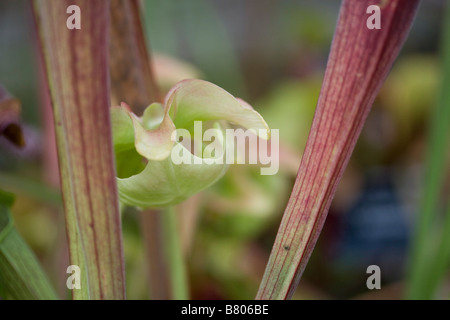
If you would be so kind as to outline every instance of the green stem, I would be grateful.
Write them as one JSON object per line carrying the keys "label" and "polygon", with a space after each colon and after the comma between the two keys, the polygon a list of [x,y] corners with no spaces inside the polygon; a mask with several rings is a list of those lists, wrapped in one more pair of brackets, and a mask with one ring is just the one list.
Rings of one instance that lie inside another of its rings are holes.
{"label": "green stem", "polygon": [[[447,105],[450,101],[450,91],[447,89],[450,83],[450,19],[445,19],[442,56],[444,63],[443,78],[440,96],[437,107],[434,111],[430,126],[430,131],[429,135],[423,198],[412,245],[411,257],[407,293],[406,297],[410,299],[429,299],[433,297],[440,280],[444,276],[450,257],[450,211],[447,215],[442,232],[436,233],[437,222],[439,209],[439,200],[444,181],[443,171],[445,173],[447,148],[450,125],[450,109]],[[447,6],[447,17],[450,17],[450,6]],[[436,251],[436,239],[438,242]]]}
{"label": "green stem", "polygon": [[449,265],[450,257],[450,205],[447,211],[441,234],[441,240],[437,249],[436,254],[433,259],[432,270],[429,270],[429,279],[424,284],[425,289],[422,291],[426,294],[428,294],[427,298],[431,298],[438,287],[440,282],[445,275]]}
{"label": "green stem", "polygon": [[165,211],[161,215],[161,225],[163,232],[163,246],[165,250],[165,256],[169,272],[170,280],[170,287],[173,299],[178,300],[186,300],[189,298],[186,268],[179,235],[178,218],[174,207],[167,207]]}

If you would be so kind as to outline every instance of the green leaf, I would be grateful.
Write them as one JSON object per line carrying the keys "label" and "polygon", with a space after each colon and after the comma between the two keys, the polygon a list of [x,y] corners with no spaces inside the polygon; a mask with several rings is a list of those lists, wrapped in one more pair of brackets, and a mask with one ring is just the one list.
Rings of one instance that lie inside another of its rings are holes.
{"label": "green leaf", "polygon": [[13,220],[9,211],[14,199],[13,195],[0,190],[0,292],[7,295],[1,298],[10,298],[20,300],[43,300],[58,299],[54,291],[34,254],[17,231],[14,226]]}
{"label": "green leaf", "polygon": [[[429,128],[428,147],[425,169],[424,190],[412,244],[410,267],[407,286],[407,299],[430,299],[434,297],[439,287],[440,283],[444,278],[450,264],[450,202],[440,199],[445,189],[445,173],[447,169],[447,161],[449,153],[450,127],[450,93],[448,89],[450,81],[450,7],[447,3],[446,16],[442,41],[442,58],[443,62],[442,81],[438,103],[433,113]],[[438,214],[443,212],[443,220]]]}

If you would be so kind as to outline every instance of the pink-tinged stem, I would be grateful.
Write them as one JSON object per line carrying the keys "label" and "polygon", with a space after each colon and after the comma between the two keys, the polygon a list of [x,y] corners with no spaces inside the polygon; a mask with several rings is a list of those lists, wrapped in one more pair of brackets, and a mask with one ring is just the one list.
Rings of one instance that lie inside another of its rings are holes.
{"label": "pink-tinged stem", "polygon": [[66,21],[69,16],[65,11],[74,1],[62,0],[54,1],[34,0],[35,15],[45,62],[52,100],[65,213],[70,252],[70,263],[81,268],[81,289],[72,290],[74,299],[125,299],[125,282],[122,237],[114,162],[110,121],[109,59],[109,0],[78,0],[75,4],[81,8],[81,30],[69,30],[66,26]]}
{"label": "pink-tinged stem", "polygon": [[[412,24],[419,0],[388,0],[384,1],[362,0],[344,0],[342,6],[330,54],[323,84],[311,130],[292,193],[282,219],[281,223],[263,279],[257,294],[257,299],[290,299],[294,293],[321,231],[338,184],[347,164],[370,109],[379,90],[402,46]],[[368,7],[378,2],[381,9],[381,29],[368,29],[366,22],[370,15],[366,13]]]}

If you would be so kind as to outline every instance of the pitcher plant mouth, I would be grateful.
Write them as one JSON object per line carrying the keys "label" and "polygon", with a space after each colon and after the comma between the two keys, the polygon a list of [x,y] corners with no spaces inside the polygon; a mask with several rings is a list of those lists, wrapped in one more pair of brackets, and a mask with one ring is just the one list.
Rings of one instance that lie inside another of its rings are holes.
{"label": "pitcher plant mouth", "polygon": [[[212,185],[225,174],[228,168],[227,157],[227,142],[224,138],[226,130],[223,125],[227,126],[227,122],[241,126],[252,130],[263,139],[268,139],[270,132],[266,122],[250,105],[239,99],[235,98],[223,89],[207,81],[191,79],[178,82],[168,93],[163,104],[153,103],[145,110],[142,117],[136,116],[124,102],[121,107],[112,107],[113,141],[116,152],[116,162],[119,166],[117,183],[121,200],[124,204],[142,208],[159,207],[177,204]],[[136,163],[135,171],[121,172],[121,163]],[[204,146],[202,140],[206,133],[212,133],[208,140],[215,140],[208,146]],[[204,123],[214,126],[205,131],[202,127]],[[208,148],[212,146],[214,150],[206,156]],[[192,147],[186,144],[187,138],[192,142]],[[180,132],[185,141],[179,142]]]}

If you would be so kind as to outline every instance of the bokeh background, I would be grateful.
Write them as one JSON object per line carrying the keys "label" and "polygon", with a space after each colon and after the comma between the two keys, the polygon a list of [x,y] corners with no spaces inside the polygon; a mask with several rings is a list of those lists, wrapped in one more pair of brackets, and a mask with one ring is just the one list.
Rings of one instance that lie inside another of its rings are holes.
{"label": "bokeh background", "polygon": [[[272,129],[280,129],[283,157],[280,172],[274,176],[260,176],[258,167],[234,166],[219,183],[196,197],[193,210],[181,207],[181,231],[188,268],[192,299],[253,299],[256,293],[290,192],[306,141],[320,89],[340,4],[334,0],[246,0],[208,1],[144,0],[143,16],[159,83],[165,90],[183,77],[199,77],[215,83],[235,95],[244,98],[260,112]],[[423,1],[409,38],[375,103],[338,190],[323,231],[294,299],[397,299],[402,298],[414,221],[422,192],[424,164],[431,113],[436,106],[442,67],[439,57],[445,0]],[[46,124],[47,113],[40,83],[41,78],[31,11],[27,0],[1,0],[0,5],[0,83],[22,102],[22,116],[29,144],[19,153],[0,140],[0,188],[15,193],[17,197],[13,211],[17,227],[39,258],[52,281],[64,297],[67,293],[64,288],[67,259],[61,203],[56,175],[51,130]],[[130,208],[123,215],[128,295],[132,299],[148,299],[145,253],[137,213]],[[380,266],[382,273],[382,290],[371,291],[366,288],[367,267],[373,264]]]}

